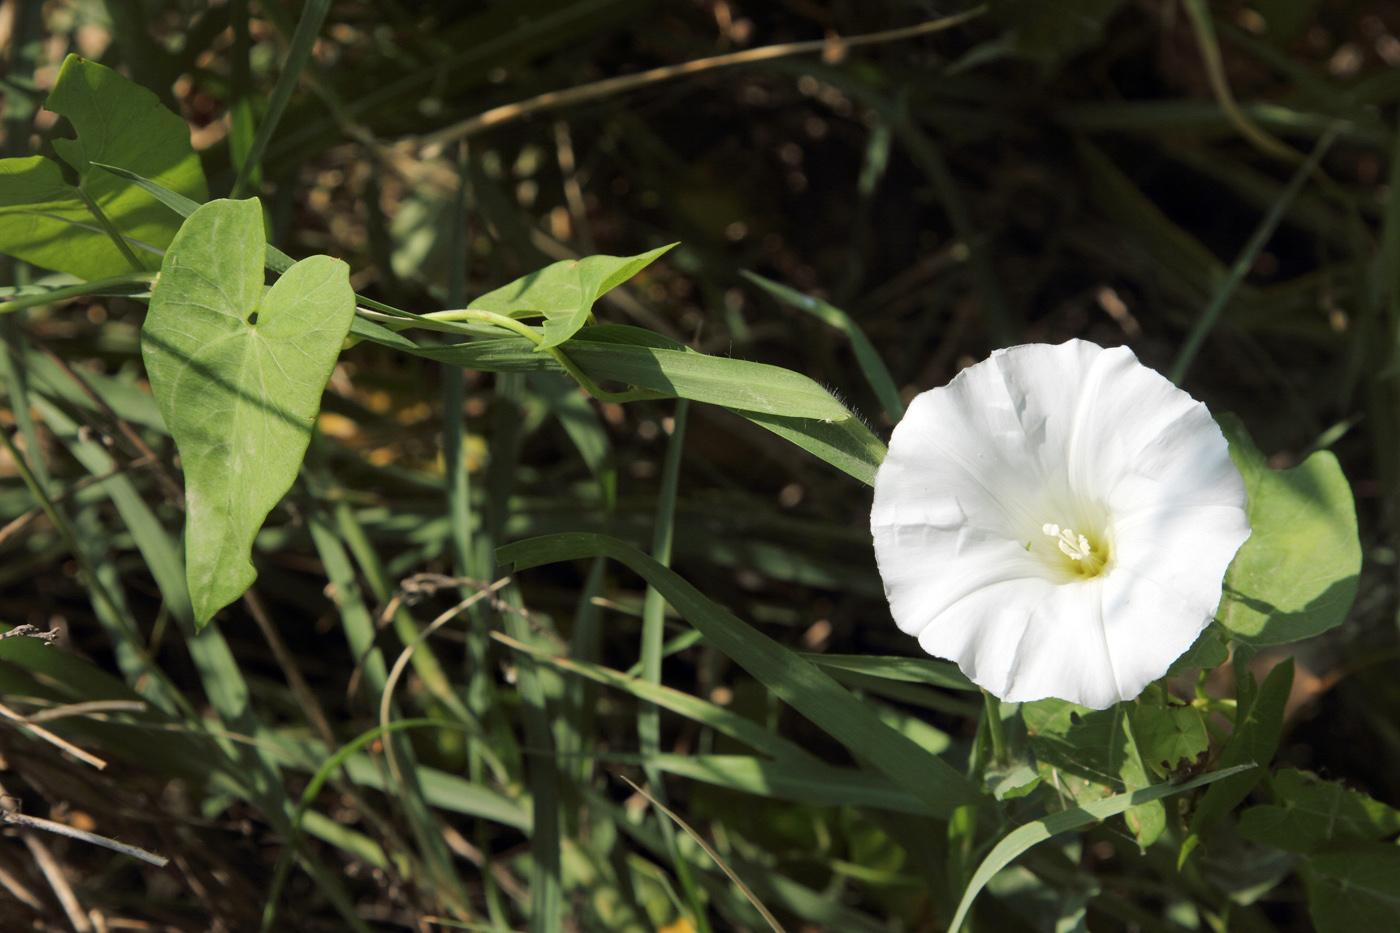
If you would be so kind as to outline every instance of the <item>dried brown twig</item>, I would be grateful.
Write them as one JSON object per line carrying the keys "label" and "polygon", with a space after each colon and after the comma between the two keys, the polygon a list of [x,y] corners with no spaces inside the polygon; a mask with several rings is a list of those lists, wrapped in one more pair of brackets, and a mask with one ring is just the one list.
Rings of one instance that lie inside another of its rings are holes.
{"label": "dried brown twig", "polygon": [[496,107],[420,138],[424,158],[434,158],[447,145],[492,127],[512,122],[538,112],[610,96],[662,81],[727,67],[815,52],[837,56],[849,48],[910,38],[945,30],[986,13],[988,8],[984,5],[968,11],[910,27],[844,38],[833,36],[826,39],[771,45],[653,69],[641,73],[604,79],[563,90],[541,94],[523,101]]}
{"label": "dried brown twig", "polygon": [[27,816],[10,809],[0,808],[0,822],[46,831],[102,846],[163,868],[170,861],[166,858],[137,847],[127,845],[106,837],[80,830],[62,823],[40,818]]}

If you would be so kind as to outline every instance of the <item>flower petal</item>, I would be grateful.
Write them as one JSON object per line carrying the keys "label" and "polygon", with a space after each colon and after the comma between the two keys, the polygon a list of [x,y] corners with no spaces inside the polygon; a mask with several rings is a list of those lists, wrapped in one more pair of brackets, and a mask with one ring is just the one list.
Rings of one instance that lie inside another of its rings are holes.
{"label": "flower petal", "polygon": [[[1248,534],[1245,491],[1223,436],[1204,406],[1140,363],[1127,348],[1106,350],[1081,340],[1057,346],[1030,345],[995,351],[987,361],[965,369],[947,386],[917,396],[891,439],[888,456],[877,475],[872,518],[876,555],[893,615],[901,630],[917,635],[924,650],[956,661],[970,679],[1006,700],[1025,701],[1055,696],[1098,709],[1134,696],[1169,667],[1208,623],[1219,601],[1224,572]],[[1061,528],[1094,541],[1093,551],[1058,548],[1055,536]]]}

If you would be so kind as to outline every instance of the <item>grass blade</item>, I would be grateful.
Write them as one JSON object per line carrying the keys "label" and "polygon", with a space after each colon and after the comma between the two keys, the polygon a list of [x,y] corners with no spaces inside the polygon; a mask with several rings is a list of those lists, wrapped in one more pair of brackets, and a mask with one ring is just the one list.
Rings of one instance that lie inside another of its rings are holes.
{"label": "grass blade", "polygon": [[240,168],[229,197],[236,199],[244,196],[250,184],[304,69],[310,60],[311,53],[330,6],[330,0],[307,0],[292,38],[282,70],[252,144]]}
{"label": "grass blade", "polygon": [[847,335],[862,372],[892,422],[898,423],[904,415],[904,406],[894,382],[883,361],[865,333],[847,313],[829,304],[743,269],[740,273],[751,282],[780,300],[812,315]]}
{"label": "grass blade", "polygon": [[690,694],[598,665],[564,657],[554,656],[537,647],[527,645],[499,633],[492,633],[495,639],[518,651],[524,651],[555,668],[628,693],[642,700],[671,711],[744,743],[776,760],[797,765],[814,763],[816,759],[800,746],[731,711]]}
{"label": "grass blade", "polygon": [[1210,301],[1183,344],[1169,374],[1170,381],[1180,385],[1206,338],[1216,324],[1244,277],[1253,266],[1259,254],[1270,240],[1291,204],[1311,177],[1344,126],[1339,122],[1328,129],[1314,147],[1311,153],[1294,174],[1287,187],[1258,225],[1225,278],[1216,289]]}
{"label": "grass blade", "polygon": [[929,806],[934,813],[945,818],[959,806],[978,803],[983,797],[977,788],[949,765],[886,725],[875,713],[818,668],[714,604],[688,582],[638,550],[614,538],[597,534],[565,533],[516,542],[497,551],[500,563],[515,563],[517,571],[557,561],[602,555],[621,561],[659,589],[675,609],[705,635],[708,640],[770,689],[773,693]]}
{"label": "grass blade", "polygon": [[1160,784],[1061,811],[1020,827],[1009,834],[997,844],[980,865],[967,886],[949,931],[959,930],[976,896],[992,877],[1031,847],[1058,834],[1083,827],[1123,812],[1133,807],[1181,793],[1234,775],[1256,765],[1243,765],[1207,774],[1181,784]]}

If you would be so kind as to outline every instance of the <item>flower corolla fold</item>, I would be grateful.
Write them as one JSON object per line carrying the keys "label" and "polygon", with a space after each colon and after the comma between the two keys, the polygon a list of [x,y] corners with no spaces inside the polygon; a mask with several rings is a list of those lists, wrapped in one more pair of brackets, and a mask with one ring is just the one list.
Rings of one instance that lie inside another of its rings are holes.
{"label": "flower corolla fold", "polygon": [[918,395],[895,430],[876,480],[871,521],[876,556],[893,617],[929,654],[955,661],[972,681],[1004,701],[1019,702],[1055,697],[1098,709],[1135,697],[1186,651],[1212,619],[1221,599],[1223,574],[1250,533],[1245,486],[1229,455],[1228,444],[1205,406],[1138,361],[1130,350],[1074,340],[1060,345],[1034,344],[1003,349],[959,373],[948,385]]}

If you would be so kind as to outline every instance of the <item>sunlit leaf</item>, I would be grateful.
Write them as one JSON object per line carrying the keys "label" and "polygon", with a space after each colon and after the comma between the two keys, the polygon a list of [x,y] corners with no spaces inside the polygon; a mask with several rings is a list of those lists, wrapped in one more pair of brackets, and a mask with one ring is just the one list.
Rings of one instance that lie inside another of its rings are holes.
{"label": "sunlit leaf", "polygon": [[1225,578],[1225,595],[1217,618],[1235,639],[1259,647],[1293,642],[1322,633],[1342,623],[1355,598],[1362,556],[1351,489],[1333,453],[1320,450],[1292,469],[1271,470],[1237,418],[1227,415],[1218,419],[1230,443],[1231,454],[1244,479],[1249,498],[1250,538],[1238,553]]}
{"label": "sunlit leaf", "polygon": [[191,146],[189,127],[181,118],[163,107],[155,94],[102,65],[69,54],[44,106],[70,120],[78,138],[53,140],[54,148],[66,166],[40,155],[0,160],[0,251],[42,266],[90,280],[133,270],[131,265],[86,204],[93,201],[121,235],[133,241],[132,253],[145,267],[154,269],[159,260],[139,244],[161,249],[169,245],[179,226],[179,219],[147,193],[128,181],[91,165],[95,162],[121,166],[195,201],[203,201],[208,195],[201,165]]}
{"label": "sunlit leaf", "polygon": [[[1152,784],[1141,757],[1126,712],[1127,704],[1119,704],[1104,710],[1092,710],[1058,698],[1021,704],[1021,712],[1040,772],[1046,783],[1073,802],[1081,805],[1104,797],[1118,790],[1132,791]],[[1165,813],[1160,803],[1149,802],[1141,807],[1135,807],[1126,817],[1128,824],[1143,845],[1151,844],[1165,828]]]}
{"label": "sunlit leaf", "polygon": [[557,262],[473,300],[469,305],[471,309],[490,311],[514,317],[542,314],[545,318],[543,348],[556,346],[565,342],[588,322],[594,302],[603,294],[630,278],[673,247],[673,243],[633,257],[594,256]]}
{"label": "sunlit leaf", "polygon": [[321,255],[298,262],[264,295],[264,241],[261,206],[255,200],[210,202],[190,216],[167,252],[143,331],[143,353],[154,395],[182,458],[187,493],[186,566],[197,621],[201,624],[246,589],[256,577],[250,558],[252,541],[267,514],[288,490],[300,466],[325,386],[353,317],[354,300],[345,263]]}

